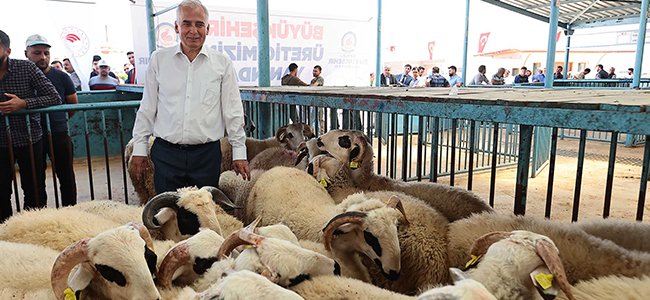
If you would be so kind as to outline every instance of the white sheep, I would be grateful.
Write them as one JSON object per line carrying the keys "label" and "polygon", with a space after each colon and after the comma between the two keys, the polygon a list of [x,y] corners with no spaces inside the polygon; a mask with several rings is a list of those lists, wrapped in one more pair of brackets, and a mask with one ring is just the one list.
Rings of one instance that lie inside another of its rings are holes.
{"label": "white sheep", "polygon": [[[307,125],[300,123],[296,123],[279,128],[274,137],[263,140],[259,140],[250,138],[246,138],[247,158],[251,162],[257,154],[269,148],[280,147],[295,151],[305,138],[313,138],[313,134]],[[153,177],[154,173],[154,166],[149,156],[145,163],[146,170],[139,179],[136,175],[139,170],[135,171],[131,160],[134,140],[132,138],[127,144],[125,148],[125,156],[127,159],[127,168],[129,176],[139,199],[140,205],[143,205],[156,195]],[[221,173],[226,171],[233,170],[232,163],[232,148],[226,136],[220,140],[222,160],[221,161]],[[150,150],[155,140],[152,135],[149,140],[149,148]]]}
{"label": "white sheep", "polygon": [[[403,213],[403,222],[408,223],[399,198],[395,197],[385,204],[375,199],[368,199],[362,194],[351,195],[339,205],[335,204],[325,189],[306,172],[293,168],[277,167],[261,174],[249,191],[241,191],[249,193],[244,205],[246,212],[245,220],[252,220],[264,210],[265,218],[264,222],[268,224],[284,223],[301,239],[324,242],[327,250],[331,248],[337,261],[358,271],[354,277],[367,281],[369,278],[356,253],[364,254],[380,266],[385,276],[393,280],[399,278],[400,266],[400,252],[397,234],[397,224],[398,218],[395,208]],[[219,184],[226,190],[232,190],[229,186],[241,186],[237,179],[230,176],[223,176]]]}
{"label": "white sheep", "polygon": [[580,221],[573,224],[578,227],[579,227],[589,234],[598,237],[602,239],[609,240],[626,249],[650,252],[650,224],[632,221],[607,218],[608,219],[591,219]]}
{"label": "white sheep", "polygon": [[[373,149],[367,136],[360,131],[352,130],[333,130],[318,138],[315,144],[318,149],[313,149],[314,143],[307,143],[307,148],[312,148],[308,151],[310,155],[308,159],[312,159],[314,155],[324,153],[334,157],[350,168],[350,177],[355,188],[367,191],[378,191],[382,190],[402,192],[422,200],[443,214],[449,221],[453,221],[464,218],[476,213],[494,211],[491,207],[483,200],[471,192],[460,188],[431,182],[405,182],[374,174]],[[350,193],[338,194],[332,193],[333,198],[341,200]]]}
{"label": "white sheep", "polygon": [[41,299],[56,299],[51,288],[51,277],[50,275],[54,262],[59,254],[57,251],[41,246],[36,245],[15,243],[0,241],[0,271],[0,292],[0,299],[23,299],[25,298],[38,299],[37,296],[41,296]]}

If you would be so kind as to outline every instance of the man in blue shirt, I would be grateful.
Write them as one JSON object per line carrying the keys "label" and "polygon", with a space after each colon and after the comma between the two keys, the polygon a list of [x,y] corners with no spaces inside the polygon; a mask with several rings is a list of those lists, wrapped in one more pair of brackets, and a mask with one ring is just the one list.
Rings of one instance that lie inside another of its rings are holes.
{"label": "man in blue shirt", "polygon": [[537,70],[538,74],[534,75],[532,78],[532,82],[545,82],[544,68],[538,68]]}
{"label": "man in blue shirt", "polygon": [[[67,122],[65,112],[54,112],[49,114],[49,121],[51,132],[52,144],[50,148],[48,137],[43,139],[43,166],[42,170],[44,178],[47,166],[46,160],[48,155],[52,162],[58,179],[60,183],[61,200],[62,206],[68,206],[75,205],[77,201],[77,194],[72,154],[73,146],[70,138],[67,132]],[[49,62],[50,60],[50,46],[45,38],[40,35],[32,35],[27,40],[25,54],[28,60],[34,62],[50,81],[53,84],[59,95],[61,100],[59,104],[77,104],[78,101],[74,85],[69,75],[52,67]],[[46,114],[41,114],[41,125],[44,133],[48,132],[47,121]],[[71,117],[76,113],[73,111],[68,114]],[[53,149],[53,153],[49,152]]]}
{"label": "man in blue shirt", "polygon": [[525,75],[527,70],[527,69],[524,65],[520,70],[520,74],[515,77],[514,82],[515,83],[528,83],[529,81],[528,76]]}
{"label": "man in blue shirt", "polygon": [[449,79],[448,81],[450,86],[454,86],[455,85],[459,87],[462,86],[463,82],[461,77],[457,74],[457,68],[453,65],[448,68],[449,74]]}

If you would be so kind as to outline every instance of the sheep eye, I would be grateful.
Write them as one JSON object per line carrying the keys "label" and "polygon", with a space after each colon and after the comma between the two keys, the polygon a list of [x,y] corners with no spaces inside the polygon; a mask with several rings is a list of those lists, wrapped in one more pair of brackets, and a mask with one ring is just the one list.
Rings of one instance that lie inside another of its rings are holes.
{"label": "sheep eye", "polygon": [[126,279],[123,274],[119,271],[109,266],[98,264],[95,265],[96,268],[102,276],[103,277],[107,280],[113,282],[122,287],[126,286]]}
{"label": "sheep eye", "polygon": [[295,136],[291,133],[289,133],[288,136],[289,138],[293,138]]}

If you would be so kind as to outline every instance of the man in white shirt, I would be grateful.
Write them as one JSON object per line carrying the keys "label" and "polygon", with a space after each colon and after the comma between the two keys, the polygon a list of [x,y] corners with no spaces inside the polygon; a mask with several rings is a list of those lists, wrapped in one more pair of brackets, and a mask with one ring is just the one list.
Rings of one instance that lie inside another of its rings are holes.
{"label": "man in white shirt", "polygon": [[219,139],[223,137],[225,129],[229,133],[228,140],[232,146],[234,171],[246,179],[251,179],[246,154],[243,111],[235,70],[232,61],[226,56],[217,51],[203,45],[209,29],[208,9],[196,0],[184,0],[177,8],[176,32],[180,35],[181,44],[174,48],[159,49],[152,54],[147,72],[142,102],[136,118],[133,133],[135,139],[132,162],[139,178],[142,174],[148,151],[148,138],[152,133],[156,138],[150,154],[155,167],[154,178],[156,193],[174,191],[178,188],[186,186],[218,186],[220,172],[221,154]]}

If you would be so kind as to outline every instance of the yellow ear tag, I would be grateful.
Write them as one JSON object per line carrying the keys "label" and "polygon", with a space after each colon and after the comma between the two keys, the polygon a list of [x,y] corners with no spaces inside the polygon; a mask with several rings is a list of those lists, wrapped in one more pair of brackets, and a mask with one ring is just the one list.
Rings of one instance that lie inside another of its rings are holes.
{"label": "yellow ear tag", "polygon": [[353,170],[358,168],[359,167],[359,163],[357,162],[350,162],[350,166]]}
{"label": "yellow ear tag", "polygon": [[552,274],[547,274],[541,273],[535,276],[536,281],[540,284],[539,285],[545,290],[548,289],[552,286],[552,282],[554,278]]}
{"label": "yellow ear tag", "polygon": [[250,248],[253,246],[251,245],[247,245],[243,248],[246,249]]}
{"label": "yellow ear tag", "polygon": [[476,264],[478,261],[482,256],[482,255],[477,256],[473,255],[471,255],[471,260],[466,264],[465,268],[467,268],[472,265]]}
{"label": "yellow ear tag", "polygon": [[155,251],[150,247],[147,248],[153,252]]}
{"label": "yellow ear tag", "polygon": [[280,136],[280,140],[281,142],[284,138],[285,134],[283,132]]}
{"label": "yellow ear tag", "polygon": [[64,290],[65,297],[64,295],[64,300],[77,300],[76,296],[74,292],[71,288],[68,288]]}
{"label": "yellow ear tag", "polygon": [[320,183],[323,187],[327,187],[332,182],[328,179],[330,178],[324,177],[326,178],[321,179]]}

